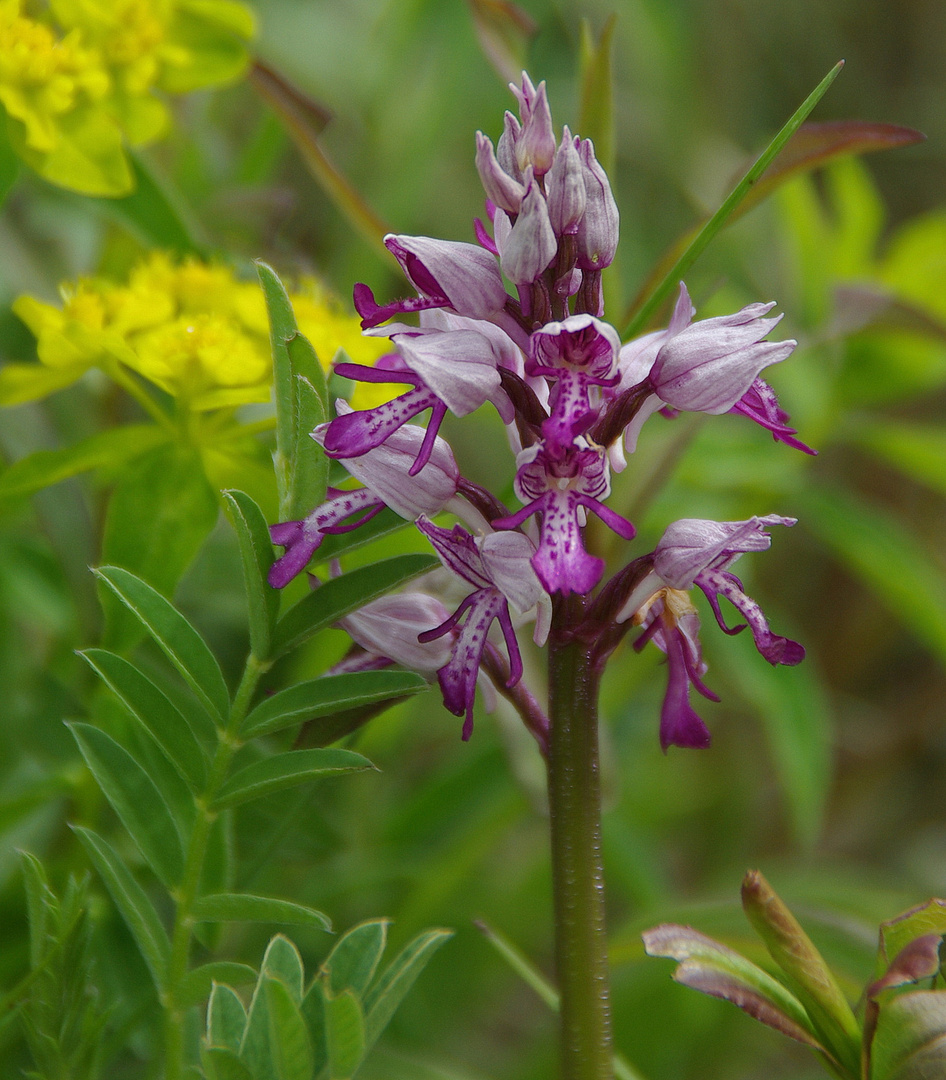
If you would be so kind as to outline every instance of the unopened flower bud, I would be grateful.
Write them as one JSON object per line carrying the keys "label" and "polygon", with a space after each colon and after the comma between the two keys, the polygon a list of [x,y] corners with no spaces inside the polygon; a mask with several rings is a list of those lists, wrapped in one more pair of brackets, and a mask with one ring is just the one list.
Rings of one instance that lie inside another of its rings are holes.
{"label": "unopened flower bud", "polygon": [[567,125],[563,132],[563,137],[547,179],[547,195],[550,221],[556,236],[576,233],[586,207],[586,195],[582,161]]}
{"label": "unopened flower bud", "polygon": [[579,252],[577,266],[583,270],[600,270],[610,265],[616,252],[619,230],[619,214],[606,173],[595,158],[593,144],[588,139],[581,141],[578,151],[582,162],[586,201],[585,211],[577,231]]}
{"label": "unopened flower bud", "polygon": [[517,214],[525,191],[524,186],[503,170],[496,157],[491,140],[478,131],[475,139],[477,148],[475,161],[486,195],[494,204],[510,213]]}
{"label": "unopened flower bud", "polygon": [[550,222],[548,208],[545,198],[535,181],[530,178],[518,217],[502,248],[502,271],[517,285],[526,285],[534,282],[551,263],[557,253],[557,241]]}

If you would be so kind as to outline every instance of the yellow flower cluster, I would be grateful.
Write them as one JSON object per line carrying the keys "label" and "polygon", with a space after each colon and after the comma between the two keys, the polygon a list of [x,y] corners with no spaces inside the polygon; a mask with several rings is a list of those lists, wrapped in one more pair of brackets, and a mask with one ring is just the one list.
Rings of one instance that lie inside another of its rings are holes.
{"label": "yellow flower cluster", "polygon": [[[193,410],[207,410],[269,400],[273,372],[265,300],[258,284],[238,280],[229,267],[192,258],[179,262],[160,252],[150,254],[131,271],[127,283],[119,284],[103,278],[85,278],[61,287],[63,303],[60,308],[24,294],[12,306],[36,337],[41,364],[78,378],[88,367],[114,368],[116,361],[137,372]],[[310,339],[326,371],[340,350],[356,363],[371,364],[386,350],[386,341],[361,335],[358,320],[314,280],[307,280],[290,296],[300,330]],[[380,387],[358,384],[356,407],[367,408],[391,395]]]}
{"label": "yellow flower cluster", "polygon": [[0,102],[6,112],[9,137],[16,151],[47,180],[87,194],[113,196],[128,193],[134,184],[122,143],[141,144],[159,137],[169,124],[166,106],[154,92],[181,93],[231,80],[244,72],[249,59],[245,44],[255,31],[252,12],[237,0],[52,0],[35,18],[20,0],[0,0]]}

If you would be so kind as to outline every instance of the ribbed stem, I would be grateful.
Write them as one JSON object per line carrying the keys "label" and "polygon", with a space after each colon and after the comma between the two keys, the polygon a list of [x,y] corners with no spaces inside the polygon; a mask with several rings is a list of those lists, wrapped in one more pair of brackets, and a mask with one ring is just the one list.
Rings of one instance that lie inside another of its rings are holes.
{"label": "ribbed stem", "polygon": [[612,1061],[601,839],[597,715],[597,679],[593,672],[588,646],[568,639],[568,627],[577,625],[582,615],[581,599],[573,596],[560,602],[554,615],[549,655],[550,740],[548,765],[554,902],[556,969],[561,1001],[562,1080],[612,1080]]}

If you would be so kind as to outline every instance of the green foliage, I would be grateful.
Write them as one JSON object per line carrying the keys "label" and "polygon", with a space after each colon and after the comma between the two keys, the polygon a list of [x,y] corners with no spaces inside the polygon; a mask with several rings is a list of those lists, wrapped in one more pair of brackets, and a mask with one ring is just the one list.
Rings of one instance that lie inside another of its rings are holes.
{"label": "green foliage", "polygon": [[448,930],[429,930],[410,942],[377,978],[376,973],[386,942],[387,921],[373,920],[354,927],[338,941],[306,989],[302,961],[297,949],[284,936],[271,939],[247,1011],[235,991],[226,985],[215,984],[208,1009],[206,1036],[200,1052],[209,1077],[249,1076],[254,1080],[270,1080],[273,1076],[290,1080],[346,1080],[355,1074],[434,952],[452,935]]}
{"label": "green foliage", "polygon": [[[739,954],[687,926],[667,924],[643,932],[645,948],[649,955],[671,957],[679,962],[673,976],[676,981],[737,1005],[755,1019],[817,1051],[833,1074],[853,1080],[914,1080],[939,1074],[946,1062],[946,995],[938,956],[946,924],[941,901],[934,901],[882,924],[877,977],[866,989],[864,1017],[857,1021],[830,969],[792,914],[758,872],[749,872],[742,885],[743,909],[778,967],[775,979]],[[932,978],[935,989],[916,991],[913,986]]]}

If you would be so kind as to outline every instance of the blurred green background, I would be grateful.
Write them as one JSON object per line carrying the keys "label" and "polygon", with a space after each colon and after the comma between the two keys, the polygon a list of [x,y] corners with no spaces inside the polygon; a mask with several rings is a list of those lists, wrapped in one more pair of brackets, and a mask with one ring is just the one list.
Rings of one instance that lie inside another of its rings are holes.
{"label": "blurred green background", "polygon": [[[522,52],[533,79],[547,79],[555,124],[578,123],[580,21],[598,35],[613,12],[614,188],[621,211],[622,243],[608,298],[613,323],[673,240],[718,204],[736,176],[838,58],[848,64],[813,118],[887,121],[923,130],[928,141],[795,180],[724,233],[689,275],[700,316],[776,298],[799,350],[771,379],[816,460],[779,446],[741,419],[652,421],[612,500],[640,526],[639,555],[675,517],[798,516],[765,557],[746,557],[738,569],[774,625],[810,650],[800,669],[769,669],[742,638],[723,638],[704,612],[708,681],[724,700],[700,709],[715,737],[711,751],[659,753],[656,730],[665,673],[654,655],[618,651],[605,682],[606,857],[618,1047],[649,1080],[819,1076],[805,1054],[732,1009],[671,984],[667,962],[643,959],[638,931],[661,920],[682,921],[751,949],[738,904],[738,883],[747,867],[760,867],[847,978],[853,999],[870,972],[878,921],[946,889],[946,427],[946,6],[931,0],[777,4],[753,0],[550,3],[522,0],[535,30]],[[240,885],[323,908],[340,928],[374,915],[392,916],[397,943],[430,924],[456,927],[361,1076],[536,1080],[554,1069],[553,1018],[472,926],[479,917],[509,936],[548,973],[551,926],[541,761],[512,716],[480,713],[469,745],[431,693],[372,722],[354,744],[383,770],[248,808],[240,826]],[[257,54],[332,114],[319,144],[392,230],[467,240],[483,202],[472,158],[475,129],[497,138],[512,98],[478,41],[474,6],[456,0],[254,0],[260,24]],[[24,846],[64,872],[83,864],[63,823],[103,810],[61,720],[82,715],[90,681],[72,651],[95,641],[99,615],[87,565],[97,562],[107,477],[59,484],[33,499],[4,501],[0,559],[0,917],[6,938],[0,974],[12,983],[23,964],[23,899],[13,851]],[[227,252],[241,270],[262,256],[288,278],[314,272],[345,298],[358,280],[387,298],[403,288],[390,261],[357,235],[314,178],[268,108],[247,83],[177,101],[175,134],[145,153],[210,251]],[[88,272],[123,273],[148,243],[106,200],[91,201],[23,175],[0,217],[0,349],[5,359],[31,359],[33,339],[7,307],[23,291],[53,300],[58,282]],[[246,642],[236,543],[222,522],[183,581],[178,601],[233,666]],[[104,405],[93,384],[0,415],[0,448],[8,464],[35,449],[63,445],[127,414],[127,405]],[[452,428],[458,460],[472,478],[508,490],[513,471],[495,415],[483,415],[480,428]],[[345,648],[335,631],[274,675],[274,684],[316,675]],[[232,929],[225,952],[257,963],[266,933]],[[327,951],[326,935],[296,935],[310,967]],[[16,1039],[6,1037],[4,1073],[23,1064]],[[102,895],[102,917],[116,941],[124,933]],[[115,1075],[142,1076],[129,1056]]]}

